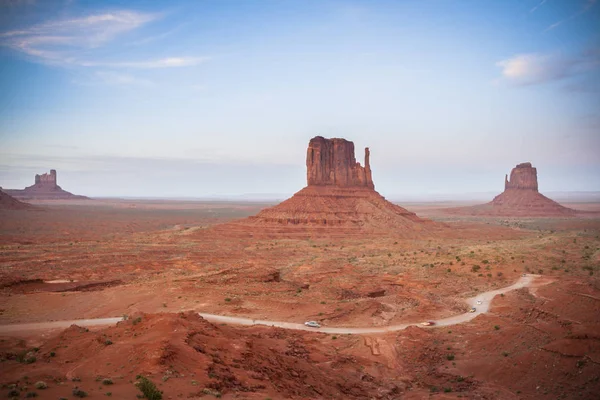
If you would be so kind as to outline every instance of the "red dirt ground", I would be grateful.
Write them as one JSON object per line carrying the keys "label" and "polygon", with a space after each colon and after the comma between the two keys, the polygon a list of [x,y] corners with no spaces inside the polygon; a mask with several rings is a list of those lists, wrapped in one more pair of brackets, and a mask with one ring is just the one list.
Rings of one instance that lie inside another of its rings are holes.
{"label": "red dirt ground", "polygon": [[[249,224],[212,225],[256,214],[263,204],[92,201],[91,205],[44,203],[39,211],[4,211],[0,213],[0,324],[131,315],[128,322],[90,333],[75,328],[42,336],[24,333],[18,338],[2,338],[1,384],[27,386],[27,391],[70,397],[74,384],[96,397],[134,396],[136,374],[147,374],[168,397],[213,397],[217,390],[225,398],[419,398],[547,399],[564,398],[589,399],[599,392],[598,331],[600,324],[600,220],[592,218],[514,218],[448,217],[430,211],[428,215],[448,226],[452,234],[410,239],[398,234],[342,237],[337,235],[281,233],[246,230]],[[490,313],[468,323],[448,328],[411,328],[393,335],[337,336],[254,327],[215,326],[193,316],[178,316],[185,310],[294,322],[317,319],[325,326],[369,326],[438,319],[465,311],[464,297],[512,284],[524,272],[541,273],[551,284],[532,289],[512,292],[495,299]],[[19,355],[33,351],[36,361],[27,365]],[[197,351],[185,341],[191,334],[194,345],[210,349],[204,354]],[[50,387],[45,391],[32,388],[36,380],[44,380]],[[239,358],[252,347],[262,349],[251,357]],[[160,362],[168,350],[175,349],[171,361]],[[110,388],[102,384],[103,377],[114,380]],[[138,325],[132,322],[138,314],[143,318]],[[104,334],[114,343],[106,346]],[[72,383],[75,371],[81,381]],[[313,387],[302,386],[306,379]]]}

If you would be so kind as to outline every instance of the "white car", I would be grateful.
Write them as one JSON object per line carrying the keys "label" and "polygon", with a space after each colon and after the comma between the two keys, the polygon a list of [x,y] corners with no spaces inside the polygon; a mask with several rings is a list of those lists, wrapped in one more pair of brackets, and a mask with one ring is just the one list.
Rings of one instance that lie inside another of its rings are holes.
{"label": "white car", "polygon": [[431,326],[435,325],[435,322],[433,321],[425,321],[427,322],[422,322],[421,325],[426,326]]}
{"label": "white car", "polygon": [[318,322],[314,321],[308,321],[304,323],[305,326],[315,328],[320,328],[320,324]]}
{"label": "white car", "polygon": [[482,303],[481,299],[480,301],[479,299],[476,303],[477,305],[481,305]]}

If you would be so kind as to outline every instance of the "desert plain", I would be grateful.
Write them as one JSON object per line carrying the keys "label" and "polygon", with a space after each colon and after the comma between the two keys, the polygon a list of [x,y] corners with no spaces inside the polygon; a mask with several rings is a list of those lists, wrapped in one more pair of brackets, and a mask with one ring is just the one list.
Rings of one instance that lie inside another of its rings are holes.
{"label": "desert plain", "polygon": [[[401,205],[447,228],[429,237],[407,238],[399,234],[336,234],[299,232],[286,235],[237,222],[271,205],[266,203],[107,199],[103,200],[33,201],[31,210],[0,210],[0,341],[2,397],[35,392],[41,398],[72,398],[78,389],[92,398],[134,398],[140,392],[134,384],[140,374],[154,382],[165,398],[372,398],[593,399],[600,390],[600,217],[591,212],[582,216],[525,218],[455,215],[444,212],[446,204],[414,203]],[[331,334],[258,325],[248,326],[211,322],[198,316],[196,312],[260,320],[301,323],[314,319],[324,328],[344,327],[353,328],[415,324],[395,332],[359,334]],[[496,295],[487,311],[468,321],[450,326],[424,326],[420,323],[465,314],[471,307],[464,300],[514,284],[524,273],[534,277],[531,286]],[[120,317],[122,322],[96,326],[76,325],[52,328],[51,322]],[[600,203],[563,205],[589,211],[600,211]]]}

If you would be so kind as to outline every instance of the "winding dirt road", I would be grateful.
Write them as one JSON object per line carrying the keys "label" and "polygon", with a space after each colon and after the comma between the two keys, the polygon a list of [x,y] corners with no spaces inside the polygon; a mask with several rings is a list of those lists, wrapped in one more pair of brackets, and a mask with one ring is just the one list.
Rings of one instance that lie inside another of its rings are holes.
{"label": "winding dirt road", "polygon": [[[211,322],[241,325],[264,325],[288,329],[340,334],[368,334],[392,332],[403,330],[410,326],[420,325],[420,322],[410,323],[380,327],[330,327],[310,328],[301,323],[294,323],[263,320],[199,313],[201,317]],[[454,325],[472,320],[478,315],[488,312],[494,296],[514,290],[530,286],[539,275],[533,275],[529,274],[520,278],[516,283],[510,286],[495,290],[482,293],[474,297],[464,300],[469,305],[476,308],[475,312],[469,312],[435,321],[435,325],[430,328]],[[12,334],[43,330],[64,329],[74,324],[84,327],[111,325],[123,320],[122,317],[87,319],[20,324],[0,325],[0,334]]]}

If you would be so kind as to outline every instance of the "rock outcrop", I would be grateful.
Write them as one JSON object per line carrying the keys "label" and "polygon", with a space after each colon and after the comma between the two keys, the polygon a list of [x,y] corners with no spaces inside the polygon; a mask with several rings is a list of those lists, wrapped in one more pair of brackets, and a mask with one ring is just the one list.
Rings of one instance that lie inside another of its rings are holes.
{"label": "rock outcrop", "polygon": [[338,138],[326,139],[320,136],[318,136],[310,140],[307,152],[307,182],[308,186],[364,187],[374,190],[374,185],[372,179],[369,158],[370,160],[370,153],[368,148],[365,149],[365,167],[363,167],[356,161],[353,142]]}
{"label": "rock outcrop", "polygon": [[526,162],[517,165],[516,167],[512,169],[510,176],[510,180],[508,179],[508,175],[506,175],[505,180],[505,190],[529,190],[538,191],[537,172],[536,168],[534,168],[530,162]]}
{"label": "rock outcrop", "polygon": [[508,176],[505,177],[505,188],[504,192],[496,196],[490,203],[469,207],[447,209],[446,211],[452,214],[477,215],[508,216],[539,217],[564,216],[571,216],[576,215],[577,211],[563,206],[539,193],[538,188],[537,171],[530,162],[525,162],[517,165],[511,172],[509,181]]}
{"label": "rock outcrop", "polygon": [[374,190],[369,157],[369,148],[365,149],[365,167],[356,161],[353,143],[344,139],[328,139],[318,136],[310,140],[307,152],[307,186],[280,204],[263,210],[255,216],[221,226],[217,229],[237,230],[254,234],[271,234],[275,235],[296,233],[302,235],[316,235],[322,233],[326,235],[340,235],[372,233],[393,233],[397,236],[410,238],[431,235],[432,231],[446,228],[442,225],[419,217],[415,214],[397,205],[391,203]]}
{"label": "rock outcrop", "polygon": [[37,174],[35,176],[35,184],[26,188],[21,190],[11,189],[6,190],[7,193],[20,200],[60,200],[83,199],[89,199],[85,196],[75,195],[62,189],[57,183],[57,173],[53,168],[49,173],[45,173],[41,175]]}
{"label": "rock outcrop", "polygon": [[26,203],[22,202],[18,200],[6,193],[0,187],[0,210],[17,210],[30,209],[34,207]]}

